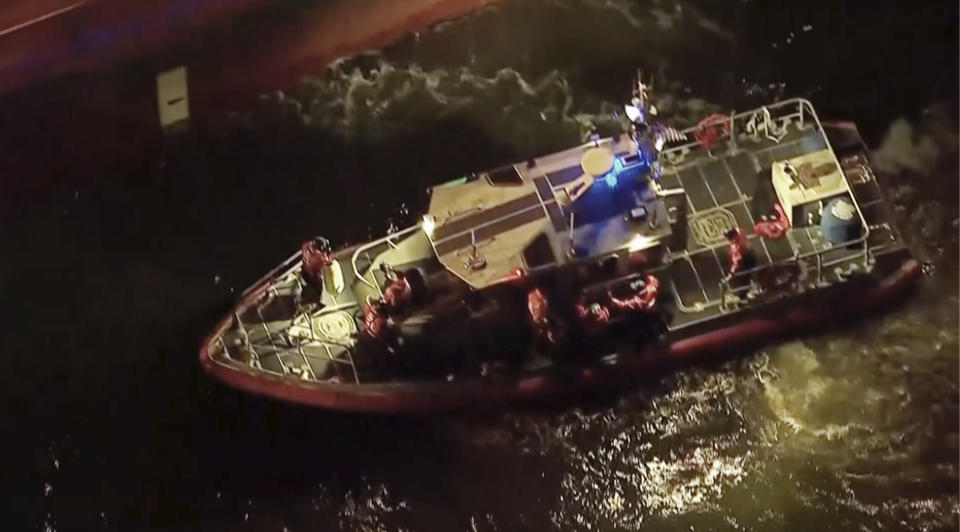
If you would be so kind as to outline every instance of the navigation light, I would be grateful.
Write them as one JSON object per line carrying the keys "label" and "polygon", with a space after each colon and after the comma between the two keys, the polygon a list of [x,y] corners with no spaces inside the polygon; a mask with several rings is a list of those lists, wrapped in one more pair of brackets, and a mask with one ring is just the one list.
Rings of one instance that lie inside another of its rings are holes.
{"label": "navigation light", "polygon": [[623,171],[624,167],[622,160],[618,157],[614,157],[613,165],[612,169],[605,174],[602,178],[610,188],[615,187],[618,183],[618,175]]}
{"label": "navigation light", "polygon": [[424,232],[428,237],[432,237],[436,224],[435,219],[432,215],[426,214],[422,218],[421,226]]}

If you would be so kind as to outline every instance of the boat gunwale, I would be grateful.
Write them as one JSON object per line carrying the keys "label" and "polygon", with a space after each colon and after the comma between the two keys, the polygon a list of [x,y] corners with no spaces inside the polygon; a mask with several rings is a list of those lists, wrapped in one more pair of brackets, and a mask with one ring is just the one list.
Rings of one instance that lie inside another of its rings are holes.
{"label": "boat gunwale", "polygon": [[[224,317],[204,340],[199,355],[201,365],[207,373],[232,387],[289,402],[342,410],[376,412],[422,412],[460,409],[465,407],[498,406],[565,395],[605,382],[635,378],[652,369],[681,362],[694,356],[762,342],[797,329],[817,327],[862,310],[870,310],[891,302],[904,293],[923,268],[918,260],[910,257],[884,277],[876,280],[861,299],[844,298],[839,306],[834,295],[800,307],[790,308],[774,317],[754,316],[729,326],[704,332],[690,337],[652,345],[636,355],[620,356],[616,364],[581,367],[575,374],[563,378],[547,373],[499,380],[479,377],[446,381],[409,381],[366,383],[342,383],[307,381],[250,370],[238,362],[227,362],[213,355],[215,345],[233,322],[234,313]],[[270,284],[264,281],[240,301],[234,310],[240,313],[251,307]],[[483,404],[476,403],[478,398],[485,399]]]}
{"label": "boat gunwale", "polygon": [[[822,296],[804,300],[794,307],[781,307],[769,315],[764,315],[764,308],[773,308],[777,301],[755,306],[744,319],[698,333],[678,330],[669,332],[659,341],[634,354],[618,357],[611,363],[582,366],[562,379],[544,367],[500,378],[470,377],[447,381],[441,380],[385,381],[366,383],[325,382],[301,379],[264,369],[253,368],[231,358],[223,340],[225,334],[241,315],[254,306],[276,281],[296,271],[300,254],[299,250],[244,291],[231,313],[225,316],[204,340],[200,352],[200,361],[206,372],[233,387],[291,402],[338,409],[362,411],[431,411],[469,406],[477,397],[484,397],[491,403],[511,403],[566,393],[601,381],[600,373],[609,373],[608,377],[623,378],[636,371],[676,361],[709,351],[724,350],[736,345],[757,342],[806,327],[813,327],[860,309],[869,309],[894,297],[916,277],[921,268],[920,262],[908,254],[897,267],[884,276],[872,276],[862,298],[847,298],[837,303],[837,291],[849,291],[855,288],[845,282],[825,288]],[[805,105],[836,164],[841,165],[824,128],[810,102],[801,98],[794,98],[738,114],[730,113],[730,122],[767,109],[796,104],[802,119]],[[342,248],[334,255],[349,260],[356,273],[356,258],[359,252],[422,228],[422,224],[416,224],[375,240]],[[867,243],[868,233],[846,244]],[[665,153],[688,149],[690,144],[669,149]],[[869,230],[858,203],[857,208],[864,226]],[[845,179],[848,191],[853,194],[849,181]],[[717,316],[703,323],[722,318]],[[216,350],[227,352],[218,356]],[[367,282],[360,274],[357,279]]]}

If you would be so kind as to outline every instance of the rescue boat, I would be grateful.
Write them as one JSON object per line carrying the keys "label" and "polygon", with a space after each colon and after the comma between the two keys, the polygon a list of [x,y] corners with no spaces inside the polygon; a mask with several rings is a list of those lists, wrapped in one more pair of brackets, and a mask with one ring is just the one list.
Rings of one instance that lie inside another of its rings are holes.
{"label": "rescue boat", "polygon": [[625,112],[631,123],[627,133],[591,141],[563,151],[477,173],[431,188],[429,207],[418,224],[377,239],[334,251],[323,238],[314,239],[243,293],[232,312],[218,324],[200,347],[200,363],[211,376],[235,388],[283,400],[340,411],[421,412],[500,407],[620,386],[689,360],[720,357],[773,338],[856,317],[902,295],[921,269],[900,234],[856,127],[850,123],[823,124],[809,100],[790,99],[743,112],[711,116],[681,132],[660,122],[643,83],[638,81]]}

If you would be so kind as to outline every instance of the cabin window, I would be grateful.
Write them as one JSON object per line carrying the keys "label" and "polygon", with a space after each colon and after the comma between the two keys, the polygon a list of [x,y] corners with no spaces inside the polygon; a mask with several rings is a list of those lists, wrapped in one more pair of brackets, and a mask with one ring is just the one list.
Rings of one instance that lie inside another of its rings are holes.
{"label": "cabin window", "polygon": [[525,265],[529,268],[535,268],[551,264],[555,262],[555,257],[547,235],[542,232],[531,244],[526,247],[523,253],[523,258]]}
{"label": "cabin window", "polygon": [[515,186],[523,184],[522,174],[512,165],[493,170],[487,173],[487,178],[490,184],[494,186]]}

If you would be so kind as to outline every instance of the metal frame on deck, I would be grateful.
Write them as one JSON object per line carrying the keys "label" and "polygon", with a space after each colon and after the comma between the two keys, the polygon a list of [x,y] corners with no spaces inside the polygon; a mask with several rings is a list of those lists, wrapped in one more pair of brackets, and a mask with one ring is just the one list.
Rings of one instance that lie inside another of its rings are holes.
{"label": "metal frame on deck", "polygon": [[[284,360],[282,354],[294,354],[302,358],[309,375],[299,374],[305,380],[316,382],[326,382],[317,378],[304,347],[311,344],[322,346],[339,379],[345,378],[340,365],[349,365],[353,382],[360,384],[360,380],[350,345],[340,344],[317,336],[313,328],[310,308],[301,307],[298,295],[293,296],[297,310],[289,320],[289,324],[279,331],[272,331],[263,316],[263,308],[281,294],[281,290],[290,289],[295,294],[302,292],[303,286],[298,272],[301,266],[299,250],[243,292],[242,298],[249,298],[255,290],[263,288],[263,292],[257,300],[235,312],[231,324],[238,332],[243,346],[251,355],[250,365],[258,371],[284,378],[296,374]],[[300,318],[304,318],[311,336],[306,340],[284,334]],[[283,371],[279,372],[263,367],[261,360],[264,350],[274,354]],[[332,293],[334,304],[321,309],[321,314],[355,307],[357,303],[340,304]],[[262,328],[268,343],[256,343],[251,341],[249,327]],[[259,323],[245,323],[240,316],[251,308],[255,309]],[[225,356],[232,361],[237,362],[221,335],[218,342]],[[384,241],[410,232],[420,226],[415,226],[372,243],[376,245]],[[331,345],[343,348],[345,357],[332,355]],[[355,273],[357,272],[356,259],[359,249],[353,252],[351,263]],[[358,274],[358,279],[379,289]],[[275,338],[277,334],[281,335],[280,339]]]}
{"label": "metal frame on deck", "polygon": [[[367,280],[360,272],[357,263],[360,254],[381,245],[385,244],[396,247],[396,245],[393,241],[398,238],[412,233],[417,230],[419,230],[423,227],[419,224],[404,229],[357,247],[351,256],[351,266],[355,275],[358,280],[372,288],[375,288],[382,297],[383,294],[382,289],[377,281],[375,276],[370,276],[373,278],[373,282]],[[428,239],[433,247],[433,242],[432,237]]]}
{"label": "metal frame on deck", "polygon": [[[737,142],[737,123],[748,121],[760,112],[769,111],[775,122],[779,122],[783,126],[788,126],[796,118],[799,128],[803,129],[806,122],[805,117],[805,110],[814,120],[815,126],[824,140],[826,146],[830,151],[833,161],[844,176],[847,190],[852,193],[844,171],[815,111],[811,102],[802,98],[793,98],[740,113],[731,113],[727,123],[730,133],[723,136],[731,143],[726,153],[732,153],[738,151]],[[702,151],[699,142],[695,141],[666,149],[661,154],[661,158],[674,166],[678,166],[674,159],[681,161],[692,151]],[[680,132],[688,137],[694,137],[699,127],[693,126]],[[864,229],[868,230],[867,224],[859,205],[854,201]],[[794,112],[774,115],[774,111],[789,110],[795,108]]]}
{"label": "metal frame on deck", "polygon": [[[859,237],[832,247],[794,255],[791,259],[774,262],[761,236],[760,240],[770,263],[739,272],[733,278],[750,276],[764,270],[789,264],[798,264],[802,261],[813,258],[817,266],[817,285],[823,284],[823,269],[863,258],[868,263],[872,260],[868,242],[871,230],[849,182],[846,171],[838,159],[834,150],[811,103],[806,99],[794,98],[741,113],[731,112],[726,122],[728,133],[721,137],[728,142],[728,148],[721,156],[730,155],[739,152],[738,137],[745,134],[745,123],[757,117],[759,113],[769,113],[771,120],[785,129],[795,122],[801,131],[809,122],[807,117],[812,117],[816,128],[838,169],[844,177],[844,185],[851,198],[861,222],[862,231]],[[675,303],[682,312],[694,313],[719,306],[722,312],[730,310],[726,305],[728,294],[737,294],[750,290],[749,286],[731,288],[731,278],[724,278],[721,282],[721,294],[718,300],[710,300],[691,260],[691,265],[704,297],[704,301],[696,303],[693,308],[685,306],[674,289]],[[684,167],[683,163],[691,153],[706,151],[695,141],[668,148],[661,153],[661,159],[672,168],[682,186],[679,170]],[[823,262],[823,255],[828,252],[862,243],[862,250],[855,254],[827,262]],[[701,172],[701,176],[714,203],[720,206],[707,178]],[[699,127],[694,126],[681,131],[689,138],[694,137]],[[686,252],[675,255],[689,260],[692,253]],[[697,213],[688,195],[687,200],[691,213]],[[695,252],[715,251],[716,246],[711,246]],[[732,179],[740,197],[744,197],[735,179]],[[723,158],[722,159],[728,172],[733,173]],[[707,152],[709,158],[716,159],[717,155]],[[872,177],[872,171],[865,167],[862,171],[868,171]],[[748,207],[749,218],[754,221]],[[715,125],[724,125],[723,121]]]}
{"label": "metal frame on deck", "polygon": [[[262,307],[274,297],[270,288],[264,293],[265,297],[255,303],[257,315],[260,319],[259,324],[249,324],[255,327],[262,327],[269,343],[265,344],[252,342],[247,328],[248,324],[243,322],[239,312],[234,314],[233,323],[239,333],[243,347],[249,351],[252,356],[253,367],[262,372],[281,377],[286,377],[297,374],[287,364],[281,355],[295,353],[302,359],[311,376],[304,379],[316,382],[326,382],[317,377],[306,353],[303,348],[311,342],[323,346],[338,378],[343,379],[340,365],[349,365],[355,383],[360,384],[359,375],[353,357],[351,346],[337,343],[318,337],[314,332],[309,312],[305,308],[293,315],[287,329],[295,323],[298,318],[305,317],[311,337],[305,340],[287,335],[283,336],[284,342],[291,345],[281,345],[274,341],[274,337],[262,315]],[[263,367],[260,356],[264,350],[276,356],[278,363],[283,370],[279,372]],[[346,360],[333,356],[330,345],[345,348]],[[236,361],[221,336],[219,343],[226,357]],[[339,310],[356,305],[336,305],[332,310]],[[299,278],[294,280],[299,284]]]}

